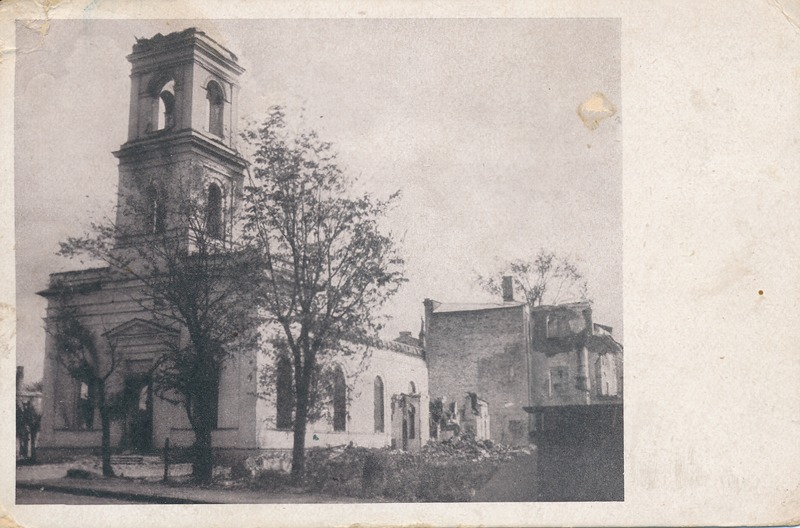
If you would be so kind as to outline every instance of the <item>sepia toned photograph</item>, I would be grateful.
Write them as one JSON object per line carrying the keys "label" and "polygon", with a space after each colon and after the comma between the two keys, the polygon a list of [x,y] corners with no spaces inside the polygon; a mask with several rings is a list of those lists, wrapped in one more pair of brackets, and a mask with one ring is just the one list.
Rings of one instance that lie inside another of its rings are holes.
{"label": "sepia toned photograph", "polygon": [[16,397],[16,504],[231,504],[527,502],[619,502],[625,500],[624,427],[621,26],[618,18],[331,19],[127,20],[51,20],[44,39],[37,21],[16,21],[14,123],[17,344]]}

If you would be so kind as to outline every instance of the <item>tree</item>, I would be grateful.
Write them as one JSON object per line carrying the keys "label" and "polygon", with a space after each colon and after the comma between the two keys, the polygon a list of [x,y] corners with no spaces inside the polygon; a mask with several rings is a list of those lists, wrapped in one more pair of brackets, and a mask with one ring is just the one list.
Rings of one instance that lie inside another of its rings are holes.
{"label": "tree", "polygon": [[16,406],[16,435],[19,442],[19,450],[18,454],[21,454],[26,457],[28,456],[28,446],[29,438],[25,419],[24,408],[24,404],[17,399]]}
{"label": "tree", "polygon": [[[75,306],[69,303],[70,296],[62,290],[61,299],[51,320],[52,324],[48,328],[55,340],[55,359],[73,379],[86,385],[89,400],[95,399],[101,420],[101,446],[102,472],[104,476],[114,476],[111,464],[110,424],[113,416],[111,403],[112,397],[109,393],[109,380],[118,367],[121,361],[114,341],[110,339],[101,339],[81,321],[79,313]],[[88,410],[93,416],[95,406],[90,406]]]}
{"label": "tree", "polygon": [[200,482],[211,481],[213,466],[211,434],[217,423],[219,378],[225,363],[237,354],[252,348],[257,336],[257,314],[248,298],[251,292],[256,260],[235,239],[237,211],[228,211],[223,222],[219,187],[175,171],[166,178],[160,195],[153,183],[136,181],[137,188],[120,205],[117,220],[94,224],[87,235],[69,239],[61,244],[60,254],[69,257],[87,257],[106,264],[114,275],[135,285],[130,297],[152,321],[180,332],[180,339],[164,339],[166,352],[157,358],[152,370],[154,392],[163,399],[183,406],[194,434],[193,457],[193,477]]}
{"label": "tree", "polygon": [[[368,194],[350,196],[356,179],[347,176],[338,166],[330,143],[321,141],[315,132],[289,133],[283,109],[274,107],[262,123],[251,126],[242,136],[252,162],[246,194],[246,215],[245,236],[249,245],[257,251],[261,259],[259,300],[268,321],[278,329],[272,338],[276,358],[291,368],[293,450],[292,473],[296,478],[303,473],[305,458],[305,436],[308,422],[315,417],[314,408],[341,385],[341,371],[337,369],[337,361],[344,356],[363,355],[364,347],[382,326],[376,311],[405,281],[402,270],[404,264],[391,237],[382,231],[380,222],[400,194],[396,192],[386,200],[379,200]],[[341,399],[334,398],[334,407],[341,406]],[[343,426],[334,419],[334,428]]]}
{"label": "tree", "polygon": [[511,276],[516,290],[523,295],[526,301],[531,307],[543,304],[557,304],[565,298],[585,300],[587,296],[587,283],[575,263],[566,257],[560,256],[551,251],[541,249],[535,258],[531,260],[515,260],[504,263],[496,272],[488,276],[479,275],[477,281],[485,290],[498,296],[502,294],[501,276]]}
{"label": "tree", "polygon": [[29,458],[32,462],[36,462],[36,442],[38,434],[41,428],[41,423],[42,415],[31,401],[26,401],[21,406],[17,405],[18,414],[21,412],[21,417],[18,415],[18,428],[20,417],[23,425],[24,443],[26,457],[30,453]]}
{"label": "tree", "polygon": [[[21,397],[18,392],[16,403],[16,435],[19,442],[19,450],[21,454],[30,460],[35,462],[36,456],[36,440],[41,427],[41,413],[30,399],[24,393]],[[41,380],[34,383],[25,385],[23,389],[28,393],[32,392],[41,394],[42,388],[42,382]]]}

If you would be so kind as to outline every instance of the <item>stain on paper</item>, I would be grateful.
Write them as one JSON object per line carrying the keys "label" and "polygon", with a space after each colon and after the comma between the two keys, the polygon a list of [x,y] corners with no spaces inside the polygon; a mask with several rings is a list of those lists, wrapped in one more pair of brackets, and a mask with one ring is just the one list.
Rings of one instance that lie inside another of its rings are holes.
{"label": "stain on paper", "polygon": [[23,50],[10,46],[6,46],[4,41],[0,41],[0,63],[5,55],[16,53],[29,53],[38,50],[43,46],[44,37],[49,33],[51,17],[50,12],[59,6],[63,0],[36,0],[33,4],[36,8],[34,12],[22,11],[15,17],[20,20],[26,20],[24,27],[39,34],[39,40],[33,48]]}
{"label": "stain on paper", "polygon": [[616,114],[616,110],[613,104],[606,98],[604,94],[597,92],[579,105],[577,113],[586,127],[590,130],[595,130],[603,120]]}
{"label": "stain on paper", "polygon": [[9,512],[0,507],[0,528],[22,528],[11,516]]}

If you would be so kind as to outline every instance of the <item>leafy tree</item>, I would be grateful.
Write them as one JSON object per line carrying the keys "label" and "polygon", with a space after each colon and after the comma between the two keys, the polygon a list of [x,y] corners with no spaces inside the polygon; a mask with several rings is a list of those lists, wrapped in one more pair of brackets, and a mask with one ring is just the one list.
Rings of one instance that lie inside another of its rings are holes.
{"label": "leafy tree", "polygon": [[116,220],[93,225],[88,235],[69,239],[61,244],[61,255],[77,258],[87,257],[106,264],[117,278],[131,281],[130,297],[152,321],[180,332],[180,339],[164,339],[165,353],[157,358],[152,371],[154,392],[163,399],[183,406],[194,433],[193,458],[193,478],[204,483],[211,480],[213,467],[211,434],[217,423],[219,378],[224,366],[231,358],[252,348],[257,338],[257,315],[250,297],[256,261],[236,240],[236,211],[228,211],[224,222],[220,203],[212,204],[211,189],[201,178],[176,171],[164,178],[158,201],[154,192],[157,183],[134,180],[134,191],[120,203]]}
{"label": "leafy tree", "polygon": [[[78,309],[68,301],[72,297],[62,290],[61,299],[51,320],[52,324],[48,328],[55,341],[55,359],[74,380],[86,384],[90,392],[89,397],[96,400],[101,422],[101,446],[102,472],[104,476],[114,476],[111,461],[110,425],[113,417],[112,402],[114,396],[110,393],[109,380],[121,363],[121,359],[117,351],[116,344],[112,339],[102,339],[82,322]],[[90,412],[94,412],[93,406]]]}
{"label": "leafy tree", "polygon": [[526,301],[531,307],[543,304],[557,304],[566,298],[584,301],[587,297],[587,283],[575,263],[566,257],[560,256],[551,251],[541,249],[535,258],[531,260],[515,260],[504,263],[495,273],[487,276],[479,275],[477,281],[485,290],[498,296],[502,294],[501,276],[512,276],[514,288],[523,295]]}
{"label": "leafy tree", "polygon": [[400,194],[396,192],[386,200],[379,200],[368,194],[356,195],[353,191],[355,180],[342,171],[330,144],[320,140],[315,132],[288,132],[284,110],[275,106],[262,123],[253,125],[242,134],[252,166],[245,197],[246,209],[245,239],[260,257],[259,303],[276,333],[271,336],[275,352],[291,367],[293,449],[292,472],[295,478],[303,473],[305,458],[305,438],[308,422],[314,418],[314,408],[336,387],[337,360],[348,355],[363,359],[365,346],[382,326],[377,310],[405,281],[402,269],[404,264],[391,237],[382,230],[380,222]]}

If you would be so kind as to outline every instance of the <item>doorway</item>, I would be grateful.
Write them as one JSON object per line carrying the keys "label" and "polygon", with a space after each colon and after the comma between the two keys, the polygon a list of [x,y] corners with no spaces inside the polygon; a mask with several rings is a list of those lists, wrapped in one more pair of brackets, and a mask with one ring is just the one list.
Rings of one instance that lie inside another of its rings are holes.
{"label": "doorway", "polygon": [[123,450],[129,450],[141,452],[152,450],[153,446],[152,434],[153,430],[153,424],[152,381],[149,375],[139,375],[126,376],[123,396],[125,408],[124,432],[122,440]]}
{"label": "doorway", "polygon": [[417,450],[421,448],[420,414],[418,411],[420,404],[420,396],[417,394],[402,394],[393,396],[392,407],[392,447],[398,447],[404,450]]}

